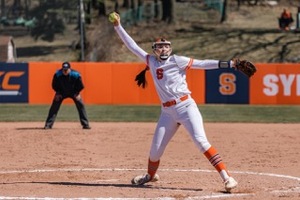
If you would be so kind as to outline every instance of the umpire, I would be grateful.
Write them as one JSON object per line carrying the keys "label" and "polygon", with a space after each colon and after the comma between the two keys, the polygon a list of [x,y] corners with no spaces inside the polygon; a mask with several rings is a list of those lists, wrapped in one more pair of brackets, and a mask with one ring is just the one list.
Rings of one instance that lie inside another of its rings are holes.
{"label": "umpire", "polygon": [[92,129],[89,125],[85,108],[80,93],[84,87],[81,77],[80,73],[76,71],[71,69],[71,66],[69,62],[64,62],[61,69],[57,70],[53,77],[52,83],[52,87],[55,92],[55,95],[47,117],[44,129],[51,129],[53,125],[61,104],[65,98],[72,98],[76,106],[83,129]]}

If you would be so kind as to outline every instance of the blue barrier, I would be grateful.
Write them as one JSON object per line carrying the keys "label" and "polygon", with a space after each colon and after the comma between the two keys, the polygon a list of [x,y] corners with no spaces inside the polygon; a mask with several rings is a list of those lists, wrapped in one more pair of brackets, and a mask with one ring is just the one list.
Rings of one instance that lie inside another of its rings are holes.
{"label": "blue barrier", "polygon": [[0,63],[0,103],[28,103],[29,84],[28,83],[28,64],[26,63]]}
{"label": "blue barrier", "polygon": [[206,79],[205,87],[206,85],[205,103],[213,103],[236,104],[249,104],[249,79],[245,76],[239,72],[232,69],[221,69],[217,70],[206,70],[206,76],[205,81]]}

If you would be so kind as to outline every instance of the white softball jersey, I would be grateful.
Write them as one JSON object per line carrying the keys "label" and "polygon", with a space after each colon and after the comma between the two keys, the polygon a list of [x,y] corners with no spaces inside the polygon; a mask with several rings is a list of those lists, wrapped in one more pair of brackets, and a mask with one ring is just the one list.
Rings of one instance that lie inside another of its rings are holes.
{"label": "white softball jersey", "polygon": [[144,62],[148,65],[159,97],[162,103],[182,97],[191,94],[190,90],[188,88],[186,80],[186,71],[191,68],[192,69],[206,69],[204,70],[213,69],[219,69],[219,60],[199,60],[177,55],[171,55],[168,59],[161,61],[157,60],[155,55],[150,55],[138,46],[134,40],[129,36],[122,26],[119,25],[114,27],[119,36],[130,51],[136,55]]}

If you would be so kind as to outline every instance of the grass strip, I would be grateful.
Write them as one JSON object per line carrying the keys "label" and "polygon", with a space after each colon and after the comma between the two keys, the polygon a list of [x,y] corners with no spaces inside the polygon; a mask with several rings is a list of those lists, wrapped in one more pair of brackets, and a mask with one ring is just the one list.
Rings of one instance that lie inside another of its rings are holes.
{"label": "grass strip", "polygon": [[[300,105],[254,105],[202,104],[198,106],[205,122],[235,122],[264,123],[300,123]],[[151,106],[121,105],[86,105],[87,114],[90,121],[99,122],[155,122],[158,120],[160,113],[160,106],[156,105]],[[50,105],[40,105],[18,104],[0,104],[0,122],[45,121]],[[78,121],[79,119],[76,108],[74,104],[63,104],[61,107],[57,117],[57,121]]]}

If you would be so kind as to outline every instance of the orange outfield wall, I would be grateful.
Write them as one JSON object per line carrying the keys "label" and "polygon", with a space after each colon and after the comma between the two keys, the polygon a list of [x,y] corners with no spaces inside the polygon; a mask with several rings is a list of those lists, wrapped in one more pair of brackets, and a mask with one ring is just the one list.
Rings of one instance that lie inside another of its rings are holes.
{"label": "orange outfield wall", "polygon": [[262,64],[256,63],[257,71],[254,76],[250,80],[250,98],[249,103],[252,104],[300,104],[300,64]]}
{"label": "orange outfield wall", "polygon": [[[142,105],[153,104],[160,104],[158,97],[153,84],[149,70],[146,75],[148,83],[146,89],[139,88],[134,80],[136,75],[146,66],[142,63],[91,63],[73,62],[71,64],[72,68],[80,73],[85,87],[81,93],[83,99],[86,104],[138,104]],[[29,104],[51,104],[54,94],[51,85],[53,76],[56,71],[61,68],[61,62],[43,63],[45,62],[29,62]],[[187,81],[192,92],[192,95],[197,103],[204,103],[205,87],[204,88],[205,78],[205,74],[203,70],[189,70],[187,73]],[[63,103],[72,103],[72,99],[66,99]]]}

